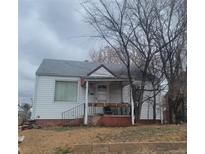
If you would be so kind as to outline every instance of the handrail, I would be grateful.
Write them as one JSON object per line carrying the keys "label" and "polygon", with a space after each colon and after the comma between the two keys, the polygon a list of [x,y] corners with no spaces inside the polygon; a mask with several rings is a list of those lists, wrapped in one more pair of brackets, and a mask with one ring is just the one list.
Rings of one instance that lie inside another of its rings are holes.
{"label": "handrail", "polygon": [[77,106],[72,107],[67,110],[61,113],[64,113],[78,107],[79,106],[84,105],[84,103],[80,103],[80,104],[75,105]]}
{"label": "handrail", "polygon": [[70,108],[67,110],[63,112],[62,113],[62,119],[73,119],[82,117],[84,115],[84,111],[85,107],[84,108],[85,103],[80,103],[82,104],[79,104],[71,108]]}

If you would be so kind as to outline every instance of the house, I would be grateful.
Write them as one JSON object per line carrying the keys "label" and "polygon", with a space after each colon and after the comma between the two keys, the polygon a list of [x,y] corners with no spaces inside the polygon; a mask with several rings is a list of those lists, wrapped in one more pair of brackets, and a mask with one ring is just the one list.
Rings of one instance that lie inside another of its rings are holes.
{"label": "house", "polygon": [[[62,60],[44,59],[40,65],[36,73],[35,92],[33,100],[33,107],[32,118],[40,125],[59,125],[63,124],[68,125],[79,125],[83,124],[85,125],[89,124],[111,126],[125,126],[134,124],[134,112],[133,103],[131,98],[127,75],[125,66],[122,64],[106,64],[86,62],[78,61]],[[153,109],[151,104],[147,101],[142,105],[141,120],[151,120],[153,117]],[[136,70],[132,71],[132,75],[136,77],[135,80],[136,85],[142,78],[140,71]],[[158,120],[162,119],[160,104],[160,96],[157,97],[159,103],[157,106],[157,118]],[[147,91],[144,96],[148,96],[150,95]],[[147,81],[147,87],[149,87],[149,81]]]}

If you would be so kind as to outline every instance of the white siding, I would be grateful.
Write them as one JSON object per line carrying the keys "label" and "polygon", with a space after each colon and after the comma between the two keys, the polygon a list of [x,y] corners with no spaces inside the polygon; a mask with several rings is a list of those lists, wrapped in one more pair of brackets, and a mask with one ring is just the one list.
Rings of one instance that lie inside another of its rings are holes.
{"label": "white siding", "polygon": [[[150,101],[145,101],[142,106],[141,117],[141,119],[153,119],[153,103],[148,102]],[[156,97],[156,119],[160,119],[161,116],[160,113],[161,115],[160,110],[160,95],[159,93]],[[144,94],[144,99],[153,95],[152,92],[145,91]],[[150,82],[146,82],[146,84],[145,88],[148,89],[152,89],[151,84]]]}
{"label": "white siding", "polygon": [[147,102],[144,102],[142,106],[141,117],[141,119],[153,119],[153,108],[151,104]]}
{"label": "white siding", "polygon": [[126,87],[125,85],[122,89],[122,99],[124,103],[130,103],[130,89],[128,84]]}
{"label": "white siding", "polygon": [[121,91],[121,85],[118,81],[118,83],[112,84],[110,84],[109,89],[110,87],[109,92],[109,102],[112,103],[121,103],[122,102]]}
{"label": "white siding", "polygon": [[[152,103],[151,105],[149,101],[145,101],[142,106],[141,115],[141,119],[153,119],[153,110]],[[144,94],[144,100],[151,96],[152,95],[151,92],[149,92],[145,91]],[[150,89],[151,87],[150,83],[146,83],[145,88],[146,89]]]}
{"label": "white siding", "polygon": [[[145,102],[144,102],[142,106],[141,115],[140,119],[153,119],[153,109],[152,104],[151,104],[147,101]],[[129,85],[125,86],[124,86],[122,90],[123,96],[123,102],[130,102],[130,89]],[[160,119],[161,115],[160,114],[160,106],[159,106],[161,102],[160,99],[160,95],[157,95],[157,104],[158,102],[156,109],[157,107],[156,118],[156,119]],[[147,95],[151,96],[150,95],[149,91],[144,93],[144,97],[145,99]],[[148,83],[146,83],[146,88],[150,88],[150,84]]]}
{"label": "white siding", "polygon": [[[61,119],[61,113],[68,109],[73,107],[80,103],[84,103],[85,101],[85,88],[84,88],[80,86],[80,78],[76,77],[63,77],[41,76],[37,76],[36,79],[36,85],[34,97],[34,102],[32,116],[33,119],[45,119]],[[61,81],[77,81],[78,83],[78,97],[77,102],[55,102],[54,100],[55,86],[55,82],[56,80]],[[110,85],[110,89],[109,94],[110,102],[117,103],[117,102],[121,103],[121,98],[123,102],[128,103],[130,102],[130,90],[129,86],[124,86],[122,89],[122,99],[121,96],[121,85],[116,83],[115,85],[111,84]],[[142,119],[152,119],[153,117],[152,105],[147,102],[146,102],[142,105],[141,118]],[[157,111],[157,119],[160,119],[161,115],[160,113],[161,113],[159,109]],[[103,108],[99,108],[97,112],[101,113]],[[157,96],[157,102],[160,102],[160,96]],[[159,105],[157,105],[157,108],[159,108]],[[89,99],[91,98],[90,96]]]}
{"label": "white siding", "polygon": [[91,74],[90,75],[90,76],[97,77],[112,77],[114,76],[103,67],[100,67],[100,68]]}
{"label": "white siding", "polygon": [[[61,113],[66,110],[78,104],[79,103],[83,103],[85,99],[85,94],[84,90],[80,85],[80,78],[70,78],[60,77],[42,76],[38,76],[36,80],[36,92],[34,100],[34,110],[32,114],[32,118],[36,120],[39,116],[39,119],[61,119]],[[55,86],[55,82],[56,80],[61,81],[77,81],[78,83],[78,97],[77,102],[55,102],[54,100]]]}

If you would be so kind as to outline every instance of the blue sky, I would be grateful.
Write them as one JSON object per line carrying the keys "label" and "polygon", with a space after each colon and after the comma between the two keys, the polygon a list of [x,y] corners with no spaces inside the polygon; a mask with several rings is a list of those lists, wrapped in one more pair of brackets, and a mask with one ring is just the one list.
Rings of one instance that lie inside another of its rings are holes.
{"label": "blue sky", "polygon": [[35,77],[35,73],[42,60],[45,58],[57,59],[80,60],[85,60],[89,58],[88,54],[90,50],[95,49],[100,46],[100,41],[95,38],[87,37],[80,37],[83,36],[90,36],[95,34],[95,32],[90,25],[88,25],[83,17],[85,15],[83,10],[79,3],[83,1],[74,0],[76,1],[68,0],[19,0],[19,22],[18,26],[19,32],[18,52],[19,56],[18,55],[19,64],[18,68],[19,74],[19,96],[22,97],[31,98],[33,94],[34,89]]}

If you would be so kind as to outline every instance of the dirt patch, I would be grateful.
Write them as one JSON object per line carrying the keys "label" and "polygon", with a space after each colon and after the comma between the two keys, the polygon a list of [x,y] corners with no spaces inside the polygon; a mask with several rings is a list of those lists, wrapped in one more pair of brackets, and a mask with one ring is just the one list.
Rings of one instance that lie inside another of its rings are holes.
{"label": "dirt patch", "polygon": [[59,149],[72,148],[72,144],[82,144],[97,143],[120,142],[141,142],[164,141],[186,141],[187,136],[186,125],[148,125],[144,126],[120,127],[61,127],[42,129],[36,129],[26,130],[18,133],[25,136],[24,142],[20,145],[21,153],[24,154],[34,154],[39,153],[37,154],[46,153],[51,154],[55,153]]}

